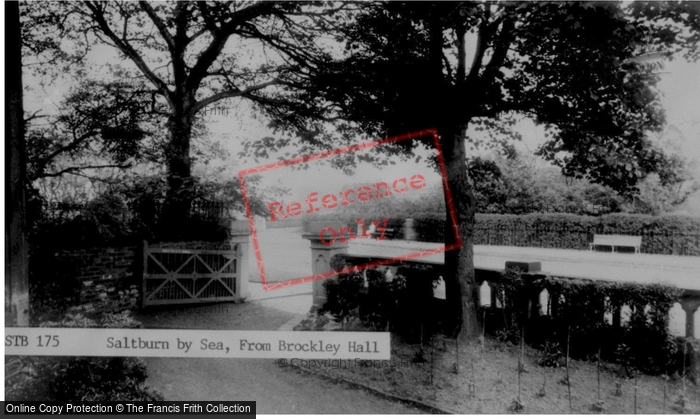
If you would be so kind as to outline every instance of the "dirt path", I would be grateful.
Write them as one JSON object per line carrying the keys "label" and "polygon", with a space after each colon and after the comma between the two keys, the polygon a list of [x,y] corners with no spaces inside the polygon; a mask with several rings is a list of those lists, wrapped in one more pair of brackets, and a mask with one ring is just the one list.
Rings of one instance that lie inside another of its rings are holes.
{"label": "dirt path", "polygon": [[[147,384],[161,392],[166,400],[193,401],[235,401],[256,400],[258,414],[348,414],[384,414],[395,413],[418,414],[423,412],[413,407],[385,399],[368,392],[289,368],[280,368],[275,359],[201,359],[179,358],[145,358],[149,374]],[[246,330],[277,330],[280,326],[294,318],[294,314],[251,302],[243,304],[225,304],[153,311],[137,316],[146,328],[176,328]]]}

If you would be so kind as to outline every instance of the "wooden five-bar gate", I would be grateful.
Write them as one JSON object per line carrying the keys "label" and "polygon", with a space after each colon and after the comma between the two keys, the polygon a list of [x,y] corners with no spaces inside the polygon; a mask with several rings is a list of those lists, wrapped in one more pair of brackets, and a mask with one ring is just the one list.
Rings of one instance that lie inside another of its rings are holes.
{"label": "wooden five-bar gate", "polygon": [[155,305],[237,301],[245,297],[241,293],[241,264],[239,260],[242,255],[235,250],[172,249],[159,247],[149,248],[147,243],[144,243],[143,288],[143,307]]}

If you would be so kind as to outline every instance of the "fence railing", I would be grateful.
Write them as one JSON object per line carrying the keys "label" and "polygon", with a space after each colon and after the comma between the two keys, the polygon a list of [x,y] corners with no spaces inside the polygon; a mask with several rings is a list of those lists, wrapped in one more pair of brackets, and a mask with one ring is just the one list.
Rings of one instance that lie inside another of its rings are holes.
{"label": "fence railing", "polygon": [[[479,295],[480,299],[479,303],[481,307],[488,306],[494,308],[500,308],[494,285],[500,282],[501,274],[504,270],[476,267],[475,272],[476,283],[480,286]],[[681,296],[677,302],[685,313],[685,337],[695,338],[695,316],[700,306],[700,290],[683,289]],[[541,315],[557,316],[557,300],[552,304],[550,297],[550,290],[543,288],[528,296],[531,316],[537,317]],[[433,276],[438,276],[442,274],[443,263],[412,260],[388,265],[393,271],[398,264],[405,264],[432,265],[435,269],[431,270]],[[344,259],[354,266],[365,264],[384,259],[348,254],[343,254]],[[629,311],[630,307],[622,306],[617,308],[615,313],[608,319],[610,325],[619,326],[622,312]],[[567,278],[555,276],[559,278],[575,280],[579,278]],[[437,278],[426,278],[426,280],[432,280]]]}

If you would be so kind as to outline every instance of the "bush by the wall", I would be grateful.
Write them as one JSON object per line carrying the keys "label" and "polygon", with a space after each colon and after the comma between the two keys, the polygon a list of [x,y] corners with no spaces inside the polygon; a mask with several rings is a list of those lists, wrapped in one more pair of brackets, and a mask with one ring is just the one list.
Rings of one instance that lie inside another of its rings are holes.
{"label": "bush by the wall", "polygon": [[[330,313],[338,322],[345,323],[357,317],[366,325],[379,330],[390,330],[408,339],[419,339],[421,330],[426,336],[435,331],[436,320],[435,316],[436,312],[433,306],[433,289],[439,275],[432,265],[404,263],[397,267],[395,273],[387,275],[387,267],[382,267],[340,274],[324,281],[327,301],[320,310],[321,313]],[[331,262],[332,268],[337,271],[354,265],[347,255],[336,255]]]}
{"label": "bush by the wall", "polygon": [[74,259],[65,253],[43,247],[35,248],[30,252],[29,269],[30,318],[35,326],[44,321],[61,319],[69,307],[79,304],[82,286],[82,282],[77,279],[80,270]]}
{"label": "bush by the wall", "polygon": [[[656,374],[680,369],[678,364],[681,360],[674,338],[668,331],[669,310],[681,295],[682,290],[672,286],[656,284],[643,284],[597,281],[567,278],[547,277],[537,279],[531,282],[524,281],[520,274],[512,270],[505,270],[498,283],[492,285],[507,320],[506,326],[520,331],[525,325],[526,330],[534,330],[537,341],[529,340],[534,343],[543,344],[547,341],[558,343],[565,348],[569,332],[571,355],[580,359],[596,355],[600,346],[602,356],[616,362],[621,348],[625,348],[626,361],[640,370]],[[538,290],[547,288],[550,296],[551,315],[528,320],[527,296]],[[606,316],[612,316],[623,306],[629,306],[632,311],[629,321],[617,325],[606,322]]]}
{"label": "bush by the wall", "polygon": [[147,376],[146,367],[143,361],[137,358],[68,358],[60,357],[43,359],[33,365],[33,372],[31,378],[16,385],[6,390],[7,401],[50,401],[65,402],[88,401],[156,401],[163,400],[162,395],[144,385]]}
{"label": "bush by the wall", "polygon": [[[113,358],[97,357],[19,357],[22,364],[31,366],[25,379],[12,382],[6,390],[6,401],[48,401],[67,402],[90,401],[159,401],[164,399],[162,395],[145,385],[147,374],[145,363],[140,358],[126,357]],[[127,311],[120,314],[105,314],[98,322],[82,316],[67,318],[59,322],[46,322],[41,327],[93,327],[116,328],[142,328],[141,323],[134,320]]]}

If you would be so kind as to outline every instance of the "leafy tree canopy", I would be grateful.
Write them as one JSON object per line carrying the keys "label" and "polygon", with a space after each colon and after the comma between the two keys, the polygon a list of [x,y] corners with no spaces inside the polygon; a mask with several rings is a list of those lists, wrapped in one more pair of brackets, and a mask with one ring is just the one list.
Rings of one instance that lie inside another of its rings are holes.
{"label": "leafy tree canopy", "polygon": [[[278,126],[309,126],[303,118],[318,111],[319,102],[328,115],[356,125],[341,124],[340,132],[363,133],[378,137],[428,128],[470,123],[497,141],[518,140],[519,134],[513,130],[514,116],[529,117],[547,128],[548,139],[538,153],[561,167],[567,176],[585,177],[623,192],[633,192],[638,181],[654,171],[664,178],[672,178],[676,168],[659,147],[654,147],[646,135],[663,127],[664,117],[655,88],[658,76],[632,59],[647,52],[662,50],[694,61],[699,58],[698,3],[634,2],[630,8],[619,2],[372,2],[363,4],[360,11],[349,12],[340,28],[345,47],[343,58],[325,61],[297,97],[296,113],[278,112]],[[466,44],[473,38],[473,49]],[[399,144],[409,149],[407,141]]]}
{"label": "leafy tree canopy", "polygon": [[[278,128],[305,130],[300,142],[321,148],[329,146],[318,121],[311,132],[308,127],[320,111],[326,120],[341,120],[335,129],[346,138],[361,134],[378,138],[430,128],[438,130],[462,246],[445,254],[446,305],[456,321],[455,328],[474,335],[479,331],[476,307],[478,291],[474,276],[472,241],[476,200],[469,182],[465,145],[469,125],[502,142],[520,138],[513,128],[518,117],[528,117],[546,128],[548,139],[538,154],[560,166],[567,176],[585,177],[624,193],[634,192],[638,181],[653,172],[665,172],[668,161],[661,150],[652,146],[646,134],[663,128],[664,116],[655,87],[658,76],[634,59],[640,54],[661,49],[683,50],[687,59],[698,59],[697,29],[698,7],[689,2],[673,3],[659,11],[653,1],[630,8],[619,2],[367,2],[341,16],[335,29],[345,46],[341,57],[325,57],[303,73],[302,86],[291,95],[293,101],[271,113]],[[395,154],[409,154],[416,143],[400,142],[384,151]],[[457,244],[458,236],[447,222],[445,230],[445,244]]]}
{"label": "leafy tree canopy", "polygon": [[[111,62],[100,67],[100,74],[106,81],[113,80],[128,84],[145,95],[150,95],[149,112],[165,132],[160,153],[168,174],[167,222],[173,227],[185,220],[194,196],[191,189],[192,139],[203,110],[219,101],[234,99],[245,99],[261,106],[284,106],[284,89],[294,89],[304,77],[302,68],[308,68],[317,57],[326,55],[315,45],[320,31],[308,21],[322,22],[336,10],[333,5],[295,2],[111,2],[84,1],[80,2],[23,2],[24,48],[38,61],[37,72],[50,75],[70,70],[79,77],[84,77],[91,70],[84,65],[90,52],[103,48],[116,52],[122,61],[117,63]],[[124,133],[111,133],[114,138]]]}

